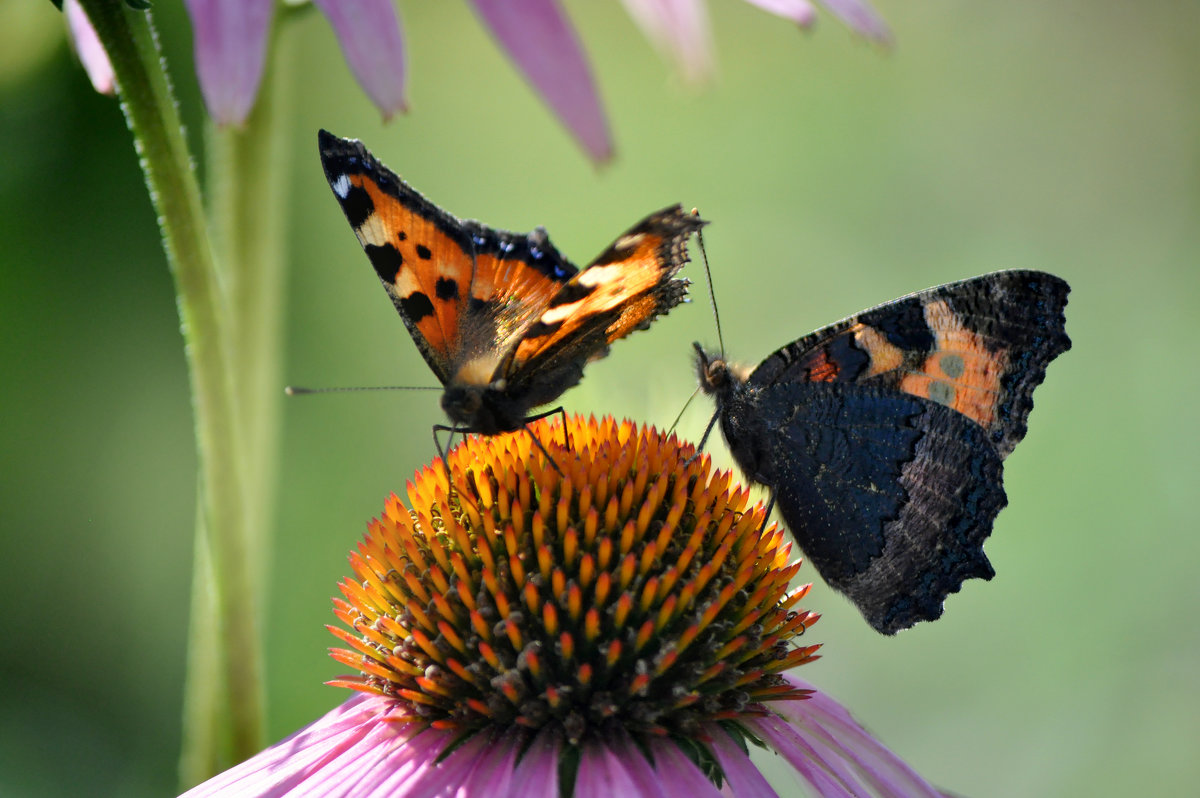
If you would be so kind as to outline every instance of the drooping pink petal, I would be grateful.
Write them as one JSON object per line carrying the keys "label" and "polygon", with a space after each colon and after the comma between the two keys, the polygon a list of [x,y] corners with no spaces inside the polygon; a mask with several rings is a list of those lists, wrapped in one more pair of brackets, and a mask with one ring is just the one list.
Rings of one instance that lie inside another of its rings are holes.
{"label": "drooping pink petal", "polygon": [[[456,749],[429,774],[427,793],[415,791],[407,793],[412,798],[422,798],[425,794],[432,798],[446,794],[446,784],[457,784],[457,794],[465,796],[521,796],[525,794],[513,777],[519,746],[509,743],[518,736],[497,734],[479,733],[466,743]],[[453,778],[447,778],[447,770]]]}
{"label": "drooping pink petal", "polygon": [[731,792],[739,798],[779,798],[777,794],[741,747],[737,745],[723,729],[715,725],[708,728],[711,739],[710,747],[722,769]]}
{"label": "drooping pink petal", "polygon": [[664,773],[654,766],[627,735],[614,736],[608,744],[614,759],[624,770],[635,784],[639,785],[639,790],[636,794],[641,798],[671,798],[680,794],[676,785],[671,778],[674,774]]}
{"label": "drooping pink petal", "polygon": [[[844,708],[830,697],[818,691],[804,701],[778,702],[771,708],[780,716],[769,716],[748,721],[745,725],[783,756],[823,795],[877,795],[892,798],[941,798],[942,794],[856,722]],[[793,677],[785,677],[795,685],[809,690],[813,687]]]}
{"label": "drooping pink petal", "polygon": [[672,793],[690,798],[719,798],[723,795],[692,760],[686,756],[675,742],[669,740],[655,739],[648,744],[654,759],[654,768],[663,782],[671,787]]}
{"label": "drooping pink petal", "polygon": [[105,95],[115,94],[115,78],[113,68],[95,31],[82,8],[76,0],[65,0],[62,9],[67,22],[71,40],[83,66],[96,91]]}
{"label": "drooping pink petal", "polygon": [[792,20],[797,24],[803,27],[810,27],[816,20],[816,11],[812,4],[805,0],[746,0],[746,1],[771,13]]}
{"label": "drooping pink petal", "polygon": [[514,773],[512,783],[522,786],[524,798],[558,798],[558,760],[562,742],[561,735],[546,728],[538,734],[525,752]]}
{"label": "drooping pink petal", "polygon": [[273,11],[273,0],[185,0],[192,24],[194,41],[194,58],[198,81],[210,115],[218,124],[242,125],[252,109],[263,76],[268,34]]}
{"label": "drooping pink petal", "polygon": [[710,25],[706,7],[703,0],[622,0],[628,13],[663,54],[674,61],[685,79],[691,82],[701,82],[711,76],[714,71]]}
{"label": "drooping pink petal", "polygon": [[820,795],[829,798],[853,798],[865,792],[852,772],[834,751],[827,757],[821,746],[815,745],[809,736],[797,734],[793,728],[777,717],[764,717],[746,725],[780,753]]}
{"label": "drooping pink petal", "polygon": [[388,796],[396,784],[404,785],[423,776],[452,737],[445,733],[405,726],[386,719],[394,708],[394,702],[388,698],[358,695],[353,697],[318,720],[247,760],[186,792],[185,798],[200,798],[210,796],[279,796],[293,794],[332,796]]}
{"label": "drooping pink petal", "polygon": [[406,110],[406,55],[400,21],[391,0],[312,0],[328,19],[335,32],[347,62],[359,83],[375,105],[389,118],[396,112]]}
{"label": "drooping pink petal", "polygon": [[576,798],[610,798],[610,796],[661,796],[661,786],[654,792],[644,792],[616,754],[607,745],[585,745],[581,753],[574,794]]}
{"label": "drooping pink petal", "polygon": [[874,40],[886,43],[891,41],[891,33],[885,22],[870,5],[862,0],[822,0],[825,6],[854,30]]}
{"label": "drooping pink petal", "polygon": [[604,161],[612,155],[612,144],[607,123],[595,83],[577,36],[556,0],[471,0],[478,14],[530,82],[595,161]]}

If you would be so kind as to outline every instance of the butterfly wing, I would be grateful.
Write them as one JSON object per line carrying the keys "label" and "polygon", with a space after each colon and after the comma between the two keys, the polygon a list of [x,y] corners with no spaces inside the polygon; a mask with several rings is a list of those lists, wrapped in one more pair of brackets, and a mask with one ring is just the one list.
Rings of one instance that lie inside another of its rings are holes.
{"label": "butterfly wing", "polygon": [[772,488],[781,515],[809,560],[829,585],[848,596],[875,629],[886,635],[941,615],[943,600],[969,577],[991,578],[993,571],[981,548],[996,515],[1007,503],[1001,480],[1002,460],[980,426],[943,405],[875,386],[834,383],[779,383],[754,395],[754,402],[740,406],[736,399],[725,411],[726,434],[755,450],[759,469],[754,478]]}
{"label": "butterfly wing", "polygon": [[1043,272],[1014,270],[993,273],[915,293],[860,313],[804,337],[770,355],[748,379],[755,387],[795,381],[875,384],[945,405],[981,424],[1003,458],[1025,437],[1034,388],[1043,381],[1047,364],[1070,346],[1063,313],[1069,288],[1064,280]]}
{"label": "butterfly wing", "polygon": [[921,292],[864,312],[798,340],[768,357],[722,405],[722,425],[734,453],[755,479],[773,488],[783,518],[825,581],[852,599],[873,627],[886,635],[941,615],[944,599],[970,577],[990,578],[994,573],[981,547],[1006,499],[1002,485],[1002,461],[1024,435],[1034,388],[1043,380],[1046,364],[1071,345],[1063,329],[1067,284],[1040,272],[1001,272]]}
{"label": "butterfly wing", "polygon": [[664,314],[685,299],[687,280],[674,277],[688,261],[687,240],[706,223],[675,205],[648,216],[621,236],[588,266],[563,285],[545,309],[525,331],[505,369],[508,392],[530,408],[548,403],[581,378],[583,365],[608,353],[608,345],[636,330],[645,328],[658,316]]}
{"label": "butterfly wing", "polygon": [[443,384],[464,383],[487,384],[519,340],[523,330],[531,325],[578,270],[555,249],[542,229],[526,235],[493,229],[477,222],[459,220],[423,197],[372,155],[359,141],[341,139],[323,130],[319,135],[320,153],[328,181],[380,279],[431,369]]}

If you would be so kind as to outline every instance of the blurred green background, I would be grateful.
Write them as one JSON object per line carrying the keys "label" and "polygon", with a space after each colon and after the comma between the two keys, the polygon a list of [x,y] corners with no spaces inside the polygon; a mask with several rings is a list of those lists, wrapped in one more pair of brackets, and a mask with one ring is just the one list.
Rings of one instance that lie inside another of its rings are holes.
{"label": "blurred green background", "polygon": [[[411,54],[411,113],[385,126],[352,79],[327,24],[317,13],[300,20],[293,72],[300,103],[288,134],[292,172],[285,382],[326,385],[435,383],[379,286],[322,177],[314,139],[318,126],[359,139],[440,206],[517,231],[543,224],[573,261],[585,262],[643,214],[679,200],[714,221],[706,236],[729,354],[751,362],[817,326],[910,291],[1000,268],[1046,268],[1072,283],[1067,325],[1075,347],[1049,368],[1025,442],[1007,462],[1009,502],[986,549],[999,575],[949,598],[945,618],[887,639],[874,635],[845,601],[818,584],[806,605],[826,613],[812,633],[826,648],[801,674],[833,694],[928,779],[968,796],[1194,795],[1200,776],[1200,688],[1197,366],[1200,305],[1200,6],[1194,3],[880,2],[899,43],[888,53],[863,44],[826,13],[814,35],[733,0],[711,2],[721,75],[703,92],[682,87],[616,4],[568,3],[604,95],[619,150],[611,166],[594,169],[523,82],[463,3],[401,3]],[[115,101],[94,94],[63,41],[61,19],[50,4],[4,1],[0,15],[0,411],[3,422],[0,560],[5,642],[0,647],[0,793],[7,795],[170,795],[175,788],[194,518],[195,466],[188,387],[170,280],[133,149]],[[320,683],[344,670],[326,656],[331,596],[366,522],[433,452],[428,427],[442,419],[435,394],[375,394],[290,400],[284,406],[281,468],[267,629],[270,739],[279,739],[347,697]],[[669,425],[694,387],[689,342],[716,343],[701,270],[691,267],[697,301],[616,347],[565,399],[567,408]],[[175,3],[158,3],[158,22],[192,133],[202,129],[187,20]],[[699,401],[684,416],[683,433],[698,438],[711,409]]]}

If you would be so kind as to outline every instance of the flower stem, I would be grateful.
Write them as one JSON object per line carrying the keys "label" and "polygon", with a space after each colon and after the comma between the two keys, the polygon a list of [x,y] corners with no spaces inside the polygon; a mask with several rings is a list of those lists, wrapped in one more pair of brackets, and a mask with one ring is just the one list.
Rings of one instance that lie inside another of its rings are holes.
{"label": "flower stem", "polygon": [[246,538],[244,459],[239,453],[238,395],[231,351],[235,350],[231,318],[233,314],[215,263],[198,186],[181,123],[148,11],[136,11],[111,0],[80,0],[113,65],[123,111],[134,140],[163,237],[167,260],[174,280],[190,378],[200,468],[194,605],[210,607],[212,615],[193,619],[189,656],[189,680],[204,680],[203,689],[189,683],[186,700],[184,736],[187,760],[199,766],[184,776],[190,780],[248,756],[261,746],[263,723],[260,638],[252,566],[246,554],[254,548]]}
{"label": "flower stem", "polygon": [[283,393],[280,375],[283,281],[286,253],[286,215],[289,209],[289,152],[286,120],[291,118],[292,97],[289,64],[295,38],[281,13],[272,29],[271,57],[252,113],[242,127],[206,125],[209,216],[230,310],[233,339],[238,345],[231,350],[246,485],[245,498],[249,532],[257,537],[258,550],[250,552],[253,573],[262,573],[263,550],[271,524],[276,463],[279,408]]}

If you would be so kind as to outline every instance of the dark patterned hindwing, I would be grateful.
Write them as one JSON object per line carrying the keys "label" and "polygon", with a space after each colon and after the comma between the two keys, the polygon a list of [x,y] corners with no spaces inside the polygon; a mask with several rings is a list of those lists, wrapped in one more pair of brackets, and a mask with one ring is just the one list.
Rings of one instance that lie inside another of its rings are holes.
{"label": "dark patterned hindwing", "polygon": [[1069,288],[1064,280],[1043,272],[1014,270],[994,273],[922,291],[865,311],[800,339],[768,356],[749,378],[754,386],[794,381],[849,382],[880,385],[946,405],[982,425],[1003,457],[1024,437],[1034,388],[1042,382],[1047,364],[1070,346],[1063,313]]}
{"label": "dark patterned hindwing", "polygon": [[989,579],[994,573],[981,547],[1006,499],[1002,484],[1002,461],[1025,434],[1034,388],[1042,381],[1047,363],[1070,346],[1063,315],[1068,288],[1061,279],[1037,271],[999,272],[914,294],[865,312],[804,337],[769,356],[743,383],[722,363],[701,354],[702,386],[716,397],[723,431],[735,458],[752,478],[772,488],[784,521],[822,577],[856,604],[872,626],[885,635],[940,616],[945,597],[970,577]]}

